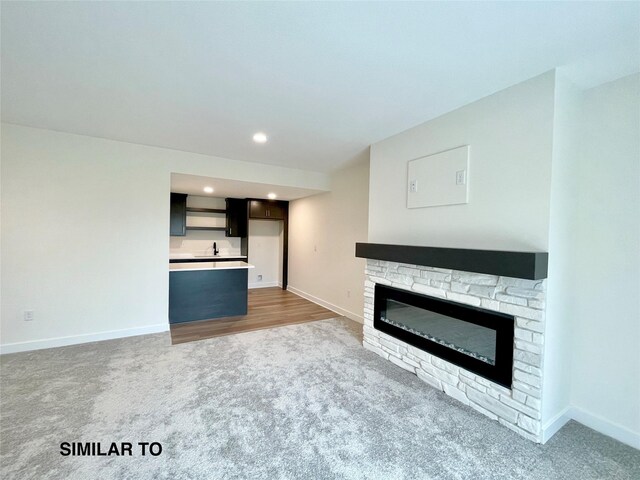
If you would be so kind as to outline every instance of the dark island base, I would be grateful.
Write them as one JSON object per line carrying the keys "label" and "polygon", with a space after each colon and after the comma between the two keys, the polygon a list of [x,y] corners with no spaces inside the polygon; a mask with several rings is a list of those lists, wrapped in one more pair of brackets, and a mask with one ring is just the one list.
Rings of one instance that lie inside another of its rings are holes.
{"label": "dark island base", "polygon": [[232,316],[247,315],[247,300],[248,270],[244,269],[227,269],[192,271],[170,271],[169,300],[169,320],[170,324]]}

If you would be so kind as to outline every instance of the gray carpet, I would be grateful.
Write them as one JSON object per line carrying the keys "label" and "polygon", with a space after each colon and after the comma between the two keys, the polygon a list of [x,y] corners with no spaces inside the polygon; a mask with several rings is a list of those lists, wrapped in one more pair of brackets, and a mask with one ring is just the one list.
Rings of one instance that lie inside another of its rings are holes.
{"label": "gray carpet", "polygon": [[[6,479],[463,479],[640,479],[640,452],[572,422],[544,446],[534,444],[423,383],[419,379],[360,347],[353,323],[342,318],[229,336],[170,347],[168,333],[18,354],[1,357],[1,478]],[[160,457],[140,456],[135,447],[133,457],[64,457],[58,452],[61,441],[122,442],[160,442],[164,448]]]}

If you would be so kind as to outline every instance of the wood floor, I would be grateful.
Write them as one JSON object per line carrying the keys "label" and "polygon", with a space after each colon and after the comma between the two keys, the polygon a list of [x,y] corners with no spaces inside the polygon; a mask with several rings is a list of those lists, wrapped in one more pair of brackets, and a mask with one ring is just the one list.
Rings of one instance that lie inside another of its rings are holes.
{"label": "wood floor", "polygon": [[278,287],[254,289],[248,291],[248,314],[244,316],[230,317],[171,325],[170,329],[171,333],[172,344],[184,343],[219,336],[286,325],[308,322],[336,317],[340,315]]}

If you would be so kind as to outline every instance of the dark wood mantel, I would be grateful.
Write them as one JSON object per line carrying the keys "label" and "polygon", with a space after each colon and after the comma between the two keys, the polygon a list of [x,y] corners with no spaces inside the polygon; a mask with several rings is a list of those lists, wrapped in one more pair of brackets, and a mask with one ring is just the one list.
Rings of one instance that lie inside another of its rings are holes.
{"label": "dark wood mantel", "polygon": [[442,268],[532,280],[539,280],[547,277],[548,261],[548,252],[527,252],[483,250],[398,245],[365,243],[356,243],[356,257]]}

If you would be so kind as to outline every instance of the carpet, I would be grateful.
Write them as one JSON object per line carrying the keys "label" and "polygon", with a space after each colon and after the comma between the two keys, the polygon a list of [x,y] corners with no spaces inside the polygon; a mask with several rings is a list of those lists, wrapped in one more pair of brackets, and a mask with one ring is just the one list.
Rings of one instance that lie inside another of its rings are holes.
{"label": "carpet", "polygon": [[[536,445],[423,383],[415,376],[363,349],[359,342],[358,325],[342,318],[245,333],[172,346],[167,333],[1,356],[0,454],[2,479],[480,479],[640,479],[640,452],[571,421],[545,445]],[[101,442],[104,451],[113,442],[132,443],[132,456],[62,456],[61,442]],[[139,442],[158,442],[162,448],[160,455],[141,454]]]}

